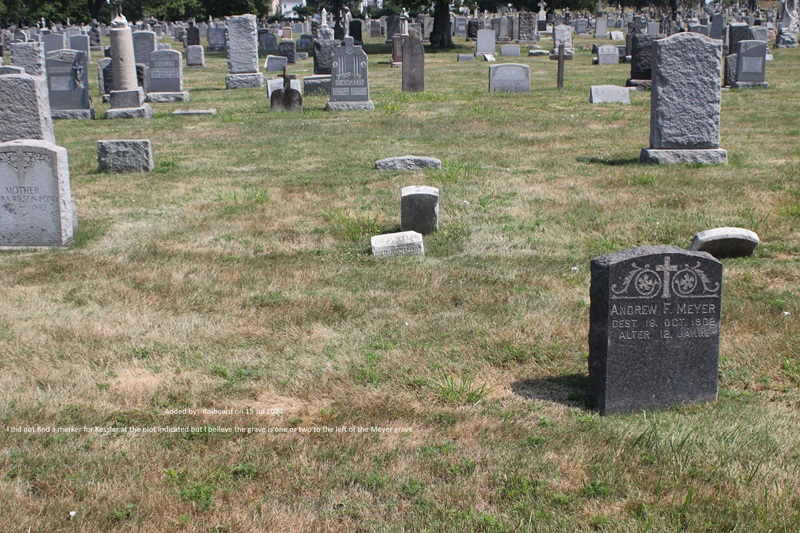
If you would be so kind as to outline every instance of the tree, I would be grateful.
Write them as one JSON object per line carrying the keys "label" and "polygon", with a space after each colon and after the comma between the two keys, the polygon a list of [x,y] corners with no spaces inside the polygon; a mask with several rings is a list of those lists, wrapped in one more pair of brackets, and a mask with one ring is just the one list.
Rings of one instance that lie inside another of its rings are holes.
{"label": "tree", "polygon": [[451,23],[450,19],[449,0],[435,0],[434,5],[434,22],[432,31],[430,37],[431,47],[435,49],[451,49],[455,46],[452,39]]}

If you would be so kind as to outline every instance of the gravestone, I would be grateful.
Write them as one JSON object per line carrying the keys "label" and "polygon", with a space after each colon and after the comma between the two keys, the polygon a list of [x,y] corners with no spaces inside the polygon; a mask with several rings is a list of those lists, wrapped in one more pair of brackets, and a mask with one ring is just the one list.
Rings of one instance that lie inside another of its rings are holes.
{"label": "gravestone", "polygon": [[362,25],[362,20],[350,20],[348,26],[348,34],[354,38],[354,44],[359,45],[363,44]]}
{"label": "gravestone", "polygon": [[467,23],[467,28],[466,41],[473,41],[477,39],[477,33],[480,29],[479,22],[474,19],[470,19]]}
{"label": "gravestone", "polygon": [[45,54],[58,50],[67,48],[66,44],[65,35],[58,33],[52,33],[47,35],[43,36],[42,42],[44,43],[45,50]]}
{"label": "gravestone", "polygon": [[155,32],[149,31],[138,31],[132,33],[135,61],[136,63],[148,65],[149,67],[150,54],[157,50],[157,38]]}
{"label": "gravestone", "polygon": [[442,169],[442,165],[441,160],[432,157],[422,156],[409,155],[405,156],[391,157],[379,160],[375,162],[375,169],[380,170],[394,170],[409,171],[428,168]]}
{"label": "gravestone", "polygon": [[410,36],[404,41],[402,53],[403,54],[402,73],[402,91],[407,92],[423,92],[425,88],[424,73],[424,67],[425,57],[424,48],[420,39],[415,34]]}
{"label": "gravestone", "polygon": [[729,257],[738,257],[751,255],[759,243],[759,236],[753,231],[741,228],[729,227],[723,227],[703,231],[696,234],[689,249],[692,251],[704,251],[718,258]]}
{"label": "gravestone", "polygon": [[530,92],[530,69],[529,65],[508,63],[504,64],[493,65],[489,67],[489,92]]}
{"label": "gravestone", "polygon": [[610,33],[610,37],[612,41],[623,41],[625,40],[625,36],[623,32],[619,31],[613,31],[611,32]]}
{"label": "gravestone", "polygon": [[734,88],[765,88],[769,86],[765,79],[765,67],[766,63],[765,58],[767,50],[767,43],[763,41],[751,40],[744,40],[738,42],[737,65],[735,79],[731,85]]}
{"label": "gravestone", "polygon": [[187,47],[190,46],[200,46],[200,28],[193,26],[186,29],[186,43]]}
{"label": "gravestone", "polygon": [[603,103],[615,103],[630,104],[630,91],[624,87],[609,85],[603,85],[601,86],[591,86],[590,91],[590,103],[596,104]]}
{"label": "gravestone", "polygon": [[574,55],[574,50],[572,42],[572,29],[570,26],[562,25],[558,25],[553,28],[553,36],[554,52],[558,52],[559,45],[563,44],[565,48],[565,53],[568,55]]}
{"label": "gravestone", "polygon": [[374,105],[369,96],[368,59],[360,46],[354,45],[352,37],[346,37],[342,45],[336,50],[332,64],[331,91],[331,98],[325,106],[325,110],[330,111],[355,110],[369,110],[374,109]]}
{"label": "gravestone", "polygon": [[386,19],[386,39],[385,43],[389,45],[392,41],[395,34],[399,34],[400,26],[400,16],[388,16]]}
{"label": "gravestone", "polygon": [[709,27],[705,25],[695,24],[690,24],[689,27],[689,31],[695,33],[699,33],[705,35],[709,35]]}
{"label": "gravestone", "polygon": [[391,68],[398,68],[402,66],[403,58],[403,46],[409,37],[408,35],[395,34],[392,40],[392,57]]}
{"label": "gravestone", "polygon": [[595,38],[599,38],[604,39],[608,38],[608,19],[606,15],[598,16],[595,23]]}
{"label": "gravestone", "polygon": [[276,56],[268,55],[265,61],[264,67],[267,72],[283,72],[288,64],[288,59],[283,56]]}
{"label": "gravestone", "polygon": [[287,64],[296,64],[296,42],[289,40],[282,40],[279,44],[279,48],[278,55],[287,58]]}
{"label": "gravestone", "polygon": [[27,74],[6,74],[0,76],[0,142],[5,142],[21,139],[43,140],[51,143],[55,143],[46,79],[42,76],[31,76]]}
{"label": "gravestone", "polygon": [[735,54],[738,50],[738,45],[739,41],[747,40],[751,40],[750,32],[750,28],[748,24],[744,22],[733,22],[728,25],[728,30],[727,49],[728,53]]}
{"label": "gravestone", "polygon": [[24,43],[12,43],[10,47],[11,65],[20,67],[25,69],[26,73],[32,76],[46,76],[44,45],[43,43],[26,42]]}
{"label": "gravestone", "polygon": [[259,29],[258,32],[259,41],[259,45],[262,50],[266,52],[272,52],[278,50],[278,41],[276,36],[267,29]]}
{"label": "gravestone", "polygon": [[476,55],[495,54],[496,50],[495,31],[488,29],[483,29],[478,31],[476,49]]}
{"label": "gravestone", "polygon": [[589,354],[589,400],[604,414],[639,411],[660,407],[716,400],[719,356],[719,335],[722,287],[722,264],[705,252],[692,252],[669,246],[635,248],[594,258],[591,263]]}
{"label": "gravestone", "polygon": [[505,45],[501,45],[500,50],[500,55],[510,57],[520,57],[520,46],[515,44],[507,44]]}
{"label": "gravestone", "polygon": [[588,21],[585,19],[577,19],[575,22],[575,32],[580,35],[584,35],[588,34]]}
{"label": "gravestone", "polygon": [[650,135],[650,148],[642,148],[640,161],[650,163],[688,163],[721,164],[727,163],[727,152],[719,148],[720,137],[721,69],[722,42],[702,35],[688,32],[676,34],[653,42],[654,54],[652,81]]}
{"label": "gravestone", "polygon": [[[270,101],[274,92],[280,90],[284,90],[284,77],[266,80],[267,96]],[[299,79],[298,79],[293,75],[289,75],[290,84],[290,88],[297,91],[302,95],[303,93],[301,84]]]}
{"label": "gravestone", "polygon": [[207,47],[208,51],[225,51],[227,48],[227,29],[223,27],[210,27],[208,30],[208,45]]}
{"label": "gravestone", "polygon": [[439,189],[427,186],[409,186],[401,189],[401,231],[414,231],[424,235],[438,230],[439,205]]}
{"label": "gravestone", "polygon": [[101,172],[113,172],[117,173],[128,172],[149,172],[153,170],[154,166],[152,147],[149,140],[98,140],[98,164]]}
{"label": "gravestone", "polygon": [[281,80],[282,86],[273,91],[270,95],[270,104],[272,112],[302,112],[303,108],[303,99],[302,94],[299,89],[299,82],[294,75],[285,75],[283,80]]}
{"label": "gravestone", "polygon": [[64,49],[48,53],[46,63],[50,105],[52,119],[94,119],[94,109],[91,109],[91,100],[89,95],[88,64],[86,53],[82,51]]}
{"label": "gravestone", "polygon": [[139,80],[135,58],[134,44],[130,27],[126,25],[119,24],[111,28],[110,33],[112,59],[111,64],[113,75],[113,88],[109,94],[111,108],[106,113],[106,118],[110,119],[125,118],[152,118],[152,108],[144,102],[145,96]]}
{"label": "gravestone", "polygon": [[659,22],[652,21],[647,23],[647,34],[650,35],[658,35],[660,30],[660,26]]}
{"label": "gravestone", "polygon": [[254,14],[226,17],[228,64],[229,74],[226,78],[226,89],[263,87],[263,74],[259,72],[258,42],[257,35],[257,20]]}
{"label": "gravestone", "polygon": [[79,50],[85,52],[87,59],[87,64],[91,59],[91,49],[90,40],[88,35],[79,35],[70,37],[69,42],[69,48],[73,50]]}
{"label": "gravestone", "polygon": [[663,39],[664,35],[656,35],[634,34],[631,41],[631,77],[626,83],[627,86],[640,86],[649,87],[652,75],[652,67],[654,51],[654,42],[659,39]]}
{"label": "gravestone", "polygon": [[717,13],[712,16],[711,22],[711,26],[709,30],[709,37],[720,40],[723,38],[724,32],[724,17],[721,13]]}
{"label": "gravestone", "polygon": [[35,247],[53,247],[68,246],[72,241],[77,222],[75,207],[71,198],[67,150],[48,141],[29,139],[22,139],[0,143],[0,206],[0,249]]}
{"label": "gravestone", "polygon": [[381,38],[381,25],[379,20],[370,20],[370,38]]}
{"label": "gravestone", "polygon": [[334,55],[339,45],[338,42],[332,39],[326,40],[316,40],[314,43],[314,74],[318,75],[327,74],[331,74],[331,67]]}
{"label": "gravestone", "polygon": [[397,233],[375,236],[371,237],[371,247],[373,255],[377,257],[382,257],[400,255],[420,255],[424,256],[424,247],[422,235],[413,231],[406,231]]}
{"label": "gravestone", "polygon": [[149,64],[147,87],[147,102],[169,102],[188,101],[189,93],[183,90],[183,63],[182,54],[175,50],[162,50],[151,53]]}
{"label": "gravestone", "polygon": [[188,46],[186,49],[186,63],[187,67],[205,67],[204,48],[198,45],[196,46]]}
{"label": "gravestone", "polygon": [[318,95],[330,98],[331,75],[315,75],[313,76],[307,76],[303,78],[303,93],[306,95]]}
{"label": "gravestone", "polygon": [[617,47],[613,45],[602,45],[598,47],[598,65],[614,65],[619,64],[619,51]]}
{"label": "gravestone", "polygon": [[498,19],[492,19],[498,21],[496,31],[497,42],[508,42],[512,40],[512,25],[507,17],[501,17]]}
{"label": "gravestone", "polygon": [[475,57],[471,54],[458,54],[457,57],[457,62],[473,62]]}

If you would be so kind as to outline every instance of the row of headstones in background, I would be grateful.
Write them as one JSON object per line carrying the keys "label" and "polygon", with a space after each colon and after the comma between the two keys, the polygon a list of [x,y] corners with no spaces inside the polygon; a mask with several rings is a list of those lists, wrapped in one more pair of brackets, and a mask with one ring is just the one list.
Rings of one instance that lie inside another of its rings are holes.
{"label": "row of headstones in background", "polygon": [[4,205],[0,213],[0,249],[26,247],[54,247],[67,246],[72,242],[77,223],[77,215],[70,191],[68,156],[66,149],[56,146],[45,77],[25,74],[12,67],[0,67],[0,178],[0,204]]}
{"label": "row of headstones in background", "polygon": [[738,89],[749,88],[767,88],[766,75],[766,55],[768,51],[767,42],[758,40],[742,40],[737,43],[738,52],[727,55],[725,59],[725,85]]}
{"label": "row of headstones in background", "polygon": [[45,49],[45,54],[55,51],[64,49],[79,50],[84,51],[89,59],[91,56],[91,44],[89,35],[80,35],[70,36],[60,33],[51,33],[42,37],[42,41]]}

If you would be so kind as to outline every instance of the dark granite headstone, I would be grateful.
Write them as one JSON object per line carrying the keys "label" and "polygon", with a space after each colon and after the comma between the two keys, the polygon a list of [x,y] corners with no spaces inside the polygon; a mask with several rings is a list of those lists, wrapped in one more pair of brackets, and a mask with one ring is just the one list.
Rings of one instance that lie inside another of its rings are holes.
{"label": "dark granite headstone", "polygon": [[656,39],[664,38],[664,35],[633,34],[631,44],[631,80],[650,80],[652,76],[652,67],[654,51],[652,44]]}
{"label": "dark granite headstone", "polygon": [[314,43],[314,75],[325,74],[331,74],[331,66],[333,59],[333,57],[339,45],[338,41],[331,39],[326,39],[322,40],[316,40]]}
{"label": "dark granite headstone", "polygon": [[728,53],[734,54],[738,52],[738,45],[739,41],[747,40],[751,40],[750,29],[748,24],[744,22],[731,22],[728,27],[728,42],[726,43],[728,48]]}
{"label": "dark granite headstone", "polygon": [[362,20],[350,20],[348,26],[348,31],[349,35],[353,37],[355,44],[363,44],[362,27]]}
{"label": "dark granite headstone", "polygon": [[296,64],[296,43],[293,41],[282,40],[278,46],[278,55],[287,58],[287,64]]}
{"label": "dark granite headstone", "polygon": [[479,21],[476,19],[471,19],[467,21],[467,26],[466,39],[472,41],[477,40],[477,33],[480,28]]}
{"label": "dark granite headstone", "polygon": [[270,103],[272,111],[302,112],[303,106],[303,97],[299,90],[291,87],[291,81],[297,78],[293,75],[288,75],[284,77],[282,89],[274,90],[270,96]]}
{"label": "dark granite headstone", "polygon": [[722,282],[722,264],[707,253],[690,251],[669,246],[635,248],[595,258],[591,264],[591,295],[589,345],[589,398],[603,414],[636,411],[679,404],[716,400],[719,356],[719,336]]}
{"label": "dark granite headstone", "polygon": [[193,26],[186,29],[186,34],[187,42],[187,46],[193,46],[200,45],[200,28]]}
{"label": "dark granite headstone", "polygon": [[85,51],[63,49],[52,52],[47,55],[46,63],[51,111],[64,110],[89,110],[91,102],[89,94],[88,71],[88,63]]}

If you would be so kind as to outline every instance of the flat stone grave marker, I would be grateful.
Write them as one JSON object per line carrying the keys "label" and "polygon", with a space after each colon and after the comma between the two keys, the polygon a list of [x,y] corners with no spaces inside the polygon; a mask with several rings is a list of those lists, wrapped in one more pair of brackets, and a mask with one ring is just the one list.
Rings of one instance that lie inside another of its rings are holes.
{"label": "flat stone grave marker", "polygon": [[173,111],[172,114],[178,116],[183,116],[206,115],[215,115],[217,112],[217,110],[213,108],[207,109],[182,109]]}
{"label": "flat stone grave marker", "polygon": [[503,64],[493,65],[489,67],[489,92],[530,92],[530,69],[529,65],[509,63]]}
{"label": "flat stone grave marker", "polygon": [[475,57],[471,54],[458,54],[457,58],[457,62],[473,62]]}
{"label": "flat stone grave marker", "polygon": [[24,247],[53,247],[66,246],[71,243],[77,222],[74,204],[71,198],[67,150],[46,141],[27,139],[0,143],[0,241],[0,249]]}
{"label": "flat stone grave marker", "polygon": [[601,86],[591,86],[590,93],[590,103],[596,104],[605,103],[615,103],[630,104],[630,92],[628,88],[610,85],[603,85]]}
{"label": "flat stone grave marker", "polygon": [[423,238],[420,233],[412,231],[406,231],[392,234],[380,235],[371,237],[371,247],[373,255],[377,257],[381,257],[401,255],[420,255],[424,256],[424,247]]}
{"label": "flat stone grave marker", "polygon": [[288,64],[288,59],[283,56],[278,56],[268,55],[265,61],[264,69],[265,68],[267,72],[283,72]]}
{"label": "flat stone grave marker", "polygon": [[500,50],[500,55],[510,57],[520,57],[520,46],[515,44],[507,44],[505,45],[501,45]]}
{"label": "flat stone grave marker", "polygon": [[603,414],[638,411],[659,407],[716,400],[719,356],[719,337],[722,283],[722,264],[705,252],[693,252],[669,246],[635,248],[594,258],[591,263],[591,291],[589,345],[589,398]]}
{"label": "flat stone grave marker", "polygon": [[741,228],[731,227],[721,227],[700,232],[696,234],[690,247],[690,251],[701,251],[709,253],[718,258],[747,256],[751,255],[760,242],[757,234],[753,231]]}

